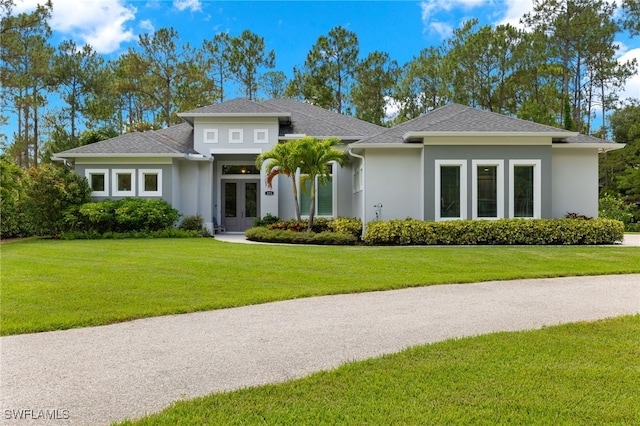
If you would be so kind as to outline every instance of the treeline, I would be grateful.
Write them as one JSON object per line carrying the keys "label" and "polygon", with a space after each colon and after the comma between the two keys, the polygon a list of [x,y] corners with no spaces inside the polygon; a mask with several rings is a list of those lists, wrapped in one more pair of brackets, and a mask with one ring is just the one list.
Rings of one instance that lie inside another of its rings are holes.
{"label": "treeline", "polygon": [[[535,10],[522,17],[523,30],[510,25],[480,26],[477,20],[468,21],[439,46],[424,49],[407,63],[401,65],[386,52],[375,51],[362,56],[356,34],[341,27],[333,28],[312,46],[304,62],[292,70],[290,80],[285,72],[276,69],[276,52],[268,49],[262,37],[247,30],[236,36],[220,32],[196,47],[180,41],[179,33],[171,27],[140,36],[136,48],[130,48],[114,60],[106,60],[89,45],[79,46],[69,39],[53,47],[49,25],[52,7],[50,2],[30,13],[12,14],[13,0],[0,0],[0,65],[3,111],[17,117],[17,133],[5,136],[5,153],[17,164],[26,168],[49,158],[52,153],[128,132],[168,126],[182,121],[175,114],[240,95],[249,99],[292,97],[385,126],[408,120],[451,101],[588,134],[610,135],[607,118],[619,104],[619,90],[635,72],[635,62],[619,63],[616,59],[615,35],[625,31],[633,37],[640,35],[640,0],[624,0],[619,8],[613,0],[534,0]],[[389,105],[398,110],[397,115],[388,118]],[[55,108],[48,100],[55,95],[60,101]],[[602,121],[595,123],[596,112],[601,113]]]}

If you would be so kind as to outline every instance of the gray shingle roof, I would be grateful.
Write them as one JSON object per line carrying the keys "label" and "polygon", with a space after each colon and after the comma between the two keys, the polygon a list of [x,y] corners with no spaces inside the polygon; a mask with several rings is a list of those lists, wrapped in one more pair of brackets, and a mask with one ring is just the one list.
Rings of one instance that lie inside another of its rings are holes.
{"label": "gray shingle roof", "polygon": [[157,154],[164,155],[171,154],[178,155],[183,154],[196,153],[193,149],[193,128],[187,123],[183,123],[164,129],[155,131],[135,132],[123,135],[99,142],[75,148],[56,154],[56,156],[64,157],[68,156],[72,157],[77,154],[83,155],[100,154],[98,155],[111,154],[117,155],[144,154],[152,155]]}
{"label": "gray shingle roof", "polygon": [[375,144],[404,143],[403,136],[408,132],[511,132],[518,133],[527,132],[557,134],[566,133],[568,138],[575,133],[552,127],[491,112],[481,110],[458,104],[449,104],[376,135],[356,142],[356,144]]}
{"label": "gray shingle roof", "polygon": [[305,134],[311,136],[320,136],[355,137],[360,138],[370,136],[381,132],[386,128],[355,118],[324,109],[307,103],[301,102],[291,99],[272,99],[262,103],[262,105],[279,110],[289,111],[292,115],[291,119],[292,123],[291,128],[287,129],[285,133],[298,134]]}
{"label": "gray shingle roof", "polygon": [[199,108],[179,114],[181,116],[187,116],[191,114],[265,114],[286,112],[270,108],[243,98],[239,98]]}

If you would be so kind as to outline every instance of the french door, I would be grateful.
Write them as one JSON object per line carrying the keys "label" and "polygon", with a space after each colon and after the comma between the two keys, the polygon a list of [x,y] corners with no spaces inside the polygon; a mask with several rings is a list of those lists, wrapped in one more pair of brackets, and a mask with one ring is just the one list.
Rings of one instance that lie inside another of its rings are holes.
{"label": "french door", "polygon": [[247,180],[225,179],[221,181],[222,191],[222,202],[223,224],[228,232],[237,232],[244,231],[253,226],[254,221],[259,215],[259,180],[255,179]]}

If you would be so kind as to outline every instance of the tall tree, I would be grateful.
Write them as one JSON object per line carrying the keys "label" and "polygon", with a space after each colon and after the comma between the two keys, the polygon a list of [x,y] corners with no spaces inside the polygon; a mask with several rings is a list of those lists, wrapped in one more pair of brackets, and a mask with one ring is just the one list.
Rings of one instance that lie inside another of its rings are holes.
{"label": "tall tree", "polygon": [[349,104],[349,95],[348,91],[355,74],[355,70],[358,63],[359,45],[357,37],[355,33],[338,26],[330,30],[327,36],[320,36],[308,54],[302,70],[294,67],[294,78],[287,90],[287,95],[301,97],[318,106],[341,113],[345,112]]}
{"label": "tall tree", "polygon": [[632,36],[636,36],[640,35],[640,0],[623,0],[622,5],[622,26],[629,31]]}
{"label": "tall tree", "polygon": [[225,99],[225,83],[231,76],[231,72],[229,67],[231,46],[230,43],[230,36],[226,33],[219,33],[214,36],[212,40],[204,40],[202,50],[205,60],[205,68],[210,80],[214,82],[215,87],[217,87],[219,95],[218,98],[222,103]]}
{"label": "tall tree", "polygon": [[400,107],[395,124],[415,118],[431,110],[444,105],[452,99],[451,86],[452,67],[443,52],[443,47],[431,47],[421,50],[419,57],[415,57],[403,67],[404,70],[395,90],[393,97],[398,102]]}
{"label": "tall tree", "polygon": [[18,163],[27,167],[37,164],[39,140],[39,110],[46,102],[47,98],[45,94],[49,87],[50,63],[53,49],[48,42],[51,32],[47,22],[51,9],[50,1],[44,6],[39,6],[31,14],[23,13],[14,16],[10,15],[13,3],[7,2],[2,6],[5,12],[0,23],[0,85],[2,89],[2,106],[13,110],[18,120],[18,131],[12,144],[20,149],[13,149]]}
{"label": "tall tree", "polygon": [[259,79],[259,84],[262,88],[262,92],[266,95],[267,98],[273,99],[277,99],[285,97],[285,92],[288,81],[285,73],[281,71],[268,71],[262,75]]}
{"label": "tall tree", "polygon": [[376,124],[381,125],[385,124],[386,114],[386,105],[390,100],[400,72],[397,62],[390,59],[389,53],[383,52],[375,51],[370,54],[356,66],[354,82],[351,92],[351,103],[355,111],[355,116],[360,119]]}
{"label": "tall tree", "polygon": [[534,0],[534,10],[523,17],[523,22],[532,30],[547,35],[547,54],[551,63],[556,63],[562,67],[562,97],[570,99],[573,119],[577,131],[586,131],[584,112],[590,110],[591,105],[585,105],[584,88],[588,83],[589,69],[588,61],[602,47],[602,40],[606,40],[609,34],[616,32],[616,26],[611,24],[615,4],[602,0]]}
{"label": "tall tree", "polygon": [[640,101],[635,99],[631,103],[622,108],[615,111],[611,116],[611,127],[614,141],[627,144],[625,148],[600,155],[600,179],[603,191],[608,193],[622,196],[625,201],[639,203],[640,199]]}
{"label": "tall tree", "polygon": [[264,68],[271,69],[275,67],[275,51],[271,50],[267,52],[265,47],[264,38],[257,35],[248,30],[244,30],[239,36],[230,38],[229,67],[231,74],[237,82],[241,85],[244,96],[250,100],[255,100],[258,90],[259,69]]}
{"label": "tall tree", "polygon": [[140,61],[135,67],[142,67],[146,72],[141,84],[135,89],[145,97],[156,114],[155,121],[167,126],[180,122],[176,114],[178,110],[190,109],[210,103],[217,97],[216,89],[205,76],[204,59],[195,52],[188,43],[182,46],[178,46],[179,34],[174,28],[161,28],[152,35],[144,34],[139,37],[140,52],[128,51],[132,61]]}
{"label": "tall tree", "polygon": [[93,95],[99,90],[103,82],[100,78],[100,74],[104,65],[104,60],[93,49],[89,44],[79,48],[73,40],[62,41],[58,47],[58,51],[54,58],[53,71],[53,81],[66,105],[63,110],[68,118],[70,129],[69,134],[72,142],[76,140],[79,126],[87,111],[88,103]]}

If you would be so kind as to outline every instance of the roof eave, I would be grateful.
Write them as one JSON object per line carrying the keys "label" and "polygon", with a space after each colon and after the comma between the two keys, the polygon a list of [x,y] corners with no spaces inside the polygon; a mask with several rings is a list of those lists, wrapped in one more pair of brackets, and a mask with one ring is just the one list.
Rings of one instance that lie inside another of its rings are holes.
{"label": "roof eave", "polygon": [[146,158],[150,157],[159,158],[180,158],[188,155],[189,154],[177,153],[67,153],[61,152],[53,156],[51,160],[57,161],[61,161],[72,158]]}
{"label": "roof eave", "polygon": [[270,113],[178,113],[177,115],[182,118],[191,123],[193,122],[188,119],[199,118],[241,118],[246,117],[287,118],[291,118],[291,113],[287,112],[274,112]]}
{"label": "roof eave", "polygon": [[377,148],[391,148],[406,149],[423,148],[423,144],[419,143],[353,143],[348,146],[354,149]]}
{"label": "roof eave", "polygon": [[615,143],[584,143],[568,142],[563,143],[553,143],[551,148],[566,149],[596,149],[600,152],[606,152],[620,149],[624,148],[627,144]]}
{"label": "roof eave", "polygon": [[402,137],[404,141],[420,139],[427,137],[455,137],[466,136],[464,137],[475,136],[504,137],[519,137],[523,136],[536,137],[565,138],[574,137],[580,133],[564,131],[552,132],[554,131],[544,132],[508,131],[434,131],[410,131],[405,133]]}

